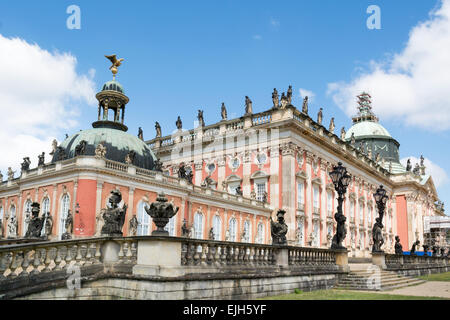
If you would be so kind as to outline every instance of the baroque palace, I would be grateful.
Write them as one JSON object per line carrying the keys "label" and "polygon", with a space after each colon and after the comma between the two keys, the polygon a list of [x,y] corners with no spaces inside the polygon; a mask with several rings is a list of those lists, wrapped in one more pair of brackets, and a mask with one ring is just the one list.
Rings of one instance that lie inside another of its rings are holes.
{"label": "baroque palace", "polygon": [[160,125],[156,123],[156,138],[144,142],[142,129],[136,137],[128,133],[124,120],[125,109],[129,100],[122,85],[115,78],[116,68],[113,80],[106,82],[96,97],[99,102],[97,119],[90,129],[74,133],[59,144],[54,140],[51,161],[46,163],[44,153],[39,156],[37,168],[30,168],[30,158],[25,158],[19,176],[9,169],[6,181],[0,182],[0,234],[2,238],[21,238],[26,236],[34,201],[40,204],[40,215],[45,217],[41,237],[52,240],[101,236],[104,208],[108,208],[111,191],[118,190],[121,196],[120,207],[127,211],[122,231],[124,235],[148,235],[156,228],[145,209],[163,192],[172,204],[180,208],[179,213],[172,218],[166,228],[172,236],[267,244],[271,242],[270,219],[280,207],[286,211],[285,219],[288,226],[287,243],[308,247],[329,248],[337,224],[333,218],[337,206],[336,193],[329,174],[335,164],[341,161],[352,177],[343,206],[348,228],[344,244],[355,257],[369,257],[372,240],[372,228],[378,213],[372,196],[381,184],[389,195],[383,232],[385,252],[394,252],[394,237],[398,235],[405,251],[417,240],[424,242],[424,217],[444,215],[432,178],[428,175],[422,161],[413,168],[410,164],[405,168],[399,162],[399,144],[379,122],[372,110],[370,94],[364,93],[358,96],[357,113],[349,130],[342,128],[338,136],[335,132],[334,117],[325,128],[321,109],[314,121],[308,113],[308,97],[304,99],[301,111],[292,104],[292,86],[280,98],[275,88],[272,96],[273,104],[264,112],[254,113],[250,97],[245,98],[245,114],[240,118],[228,119],[225,104],[221,110],[222,121],[206,126],[202,110],[198,110],[198,124],[195,129],[184,130],[180,116],[176,122],[177,129],[169,136],[162,136]]}

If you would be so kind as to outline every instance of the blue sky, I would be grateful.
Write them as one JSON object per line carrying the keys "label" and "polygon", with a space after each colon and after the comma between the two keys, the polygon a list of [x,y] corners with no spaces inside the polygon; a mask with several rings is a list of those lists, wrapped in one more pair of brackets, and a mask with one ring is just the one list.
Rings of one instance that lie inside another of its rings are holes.
{"label": "blue sky", "polygon": [[[192,127],[198,108],[204,109],[206,124],[220,120],[220,104],[225,101],[229,116],[241,116],[244,111],[244,98],[247,94],[253,101],[254,112],[266,110],[271,106],[271,92],[275,86],[281,94],[291,84],[294,89],[294,105],[301,106],[300,88],[315,93],[310,103],[310,113],[315,115],[320,107],[324,107],[324,122],[328,124],[330,117],[335,117],[337,131],[344,125],[348,129],[351,124],[348,108],[337,104],[332,94],[327,94],[330,83],[350,83],[359,77],[362,72],[370,72],[370,61],[385,62],[405,49],[413,27],[430,18],[429,12],[440,5],[439,1],[324,0],[316,1],[129,1],[46,1],[34,2],[17,0],[0,2],[0,35],[6,38],[17,37],[50,52],[69,53],[77,59],[76,72],[91,78],[97,91],[110,78],[109,63],[103,55],[115,53],[126,59],[121,67],[117,78],[123,85],[130,100],[126,114],[126,123],[131,133],[136,133],[140,125],[144,130],[144,138],[149,139],[154,136],[154,122],[159,121],[164,135],[174,131],[177,114],[181,116],[185,127]],[[422,154],[446,172],[450,172],[449,151],[446,147],[450,141],[449,127],[437,128],[412,124],[401,115],[391,116],[381,110],[380,121],[401,144],[400,158]],[[60,142],[66,133],[89,128],[96,117],[96,104],[71,97],[69,116],[76,122],[52,132]],[[69,30],[66,26],[66,8],[73,3],[81,8],[81,30]],[[381,30],[369,30],[366,26],[367,15],[366,10],[369,5],[378,5],[381,10]],[[443,201],[450,203],[450,182],[445,178],[438,191]],[[373,111],[377,114],[377,96],[373,96]],[[46,140],[44,131],[36,133]],[[0,168],[4,174],[6,164],[1,164]]]}

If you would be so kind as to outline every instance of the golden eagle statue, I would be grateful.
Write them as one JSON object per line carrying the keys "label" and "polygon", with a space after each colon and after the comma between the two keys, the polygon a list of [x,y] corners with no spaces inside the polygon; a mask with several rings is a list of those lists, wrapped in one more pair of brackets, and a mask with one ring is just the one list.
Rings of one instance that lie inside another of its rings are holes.
{"label": "golden eagle statue", "polygon": [[106,54],[105,57],[111,61],[112,65],[109,69],[112,71],[113,75],[113,79],[115,80],[115,75],[116,75],[118,71],[118,67],[121,65],[124,60],[123,58],[117,59],[116,54],[108,56]]}

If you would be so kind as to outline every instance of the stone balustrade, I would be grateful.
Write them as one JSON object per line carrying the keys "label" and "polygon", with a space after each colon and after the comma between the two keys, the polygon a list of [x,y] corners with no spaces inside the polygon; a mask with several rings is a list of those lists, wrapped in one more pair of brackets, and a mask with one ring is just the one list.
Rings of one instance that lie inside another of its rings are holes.
{"label": "stone balustrade", "polygon": [[435,257],[423,256],[407,255],[385,254],[385,264],[387,269],[396,271],[406,275],[418,275],[431,273],[438,272],[445,272],[450,270],[450,257]]}

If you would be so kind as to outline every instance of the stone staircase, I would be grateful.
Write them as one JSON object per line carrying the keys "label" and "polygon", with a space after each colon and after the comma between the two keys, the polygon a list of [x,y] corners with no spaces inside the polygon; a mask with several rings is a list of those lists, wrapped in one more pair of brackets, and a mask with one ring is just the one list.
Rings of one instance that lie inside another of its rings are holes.
{"label": "stone staircase", "polygon": [[349,264],[350,272],[344,277],[340,279],[336,287],[339,289],[358,290],[381,291],[385,291],[420,284],[426,282],[426,281],[415,278],[400,275],[395,272],[392,272],[380,269],[372,264]]}

